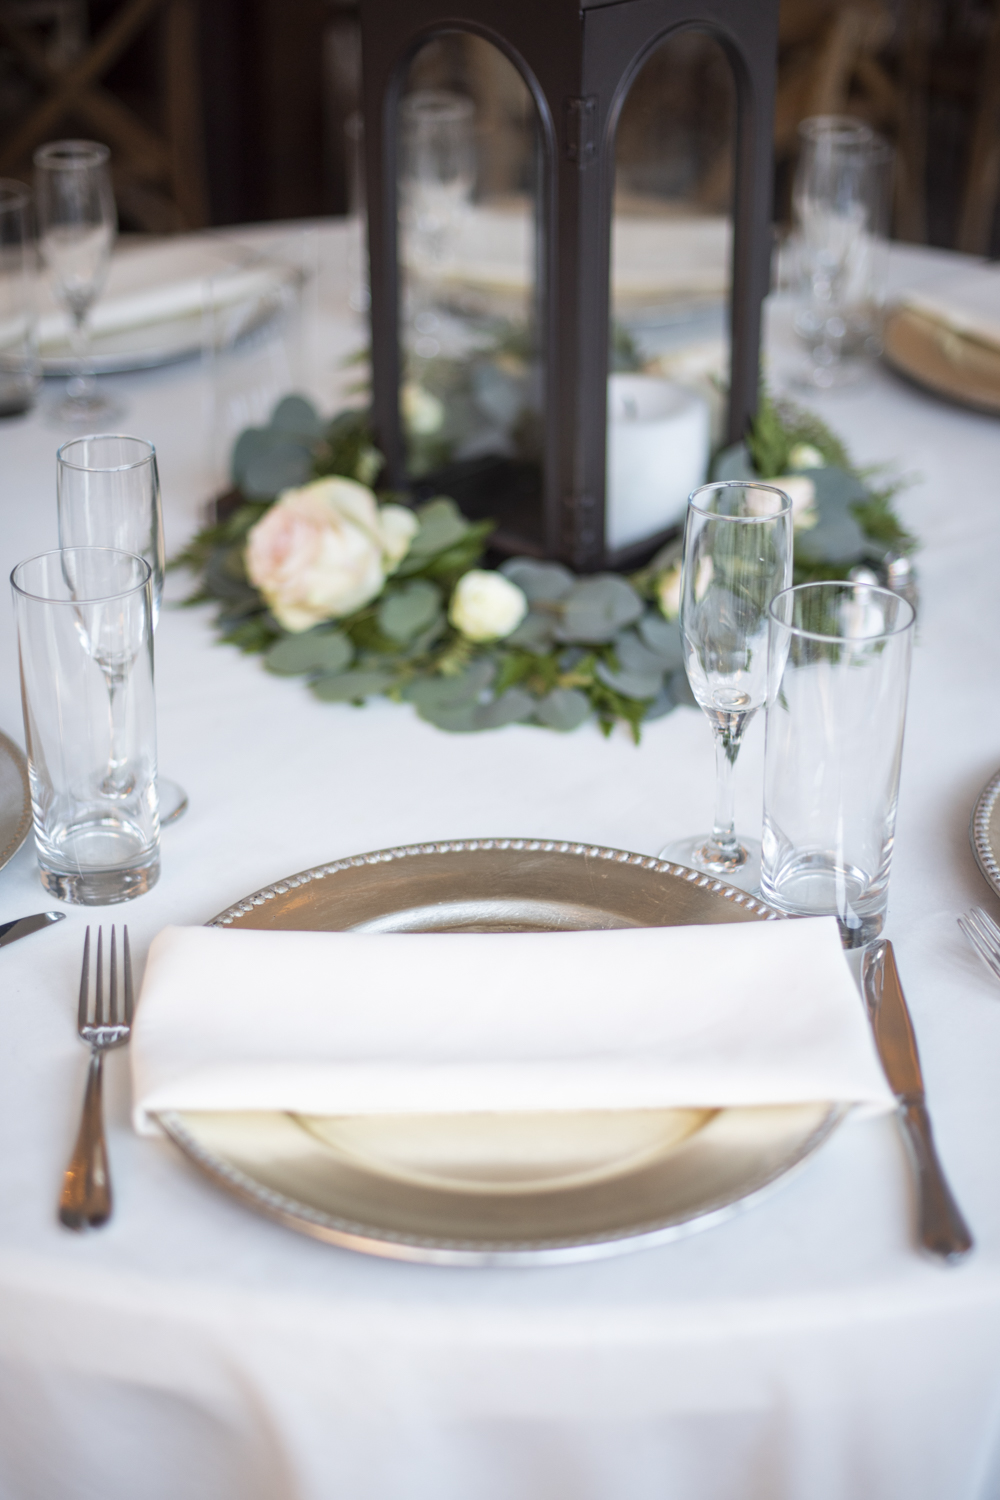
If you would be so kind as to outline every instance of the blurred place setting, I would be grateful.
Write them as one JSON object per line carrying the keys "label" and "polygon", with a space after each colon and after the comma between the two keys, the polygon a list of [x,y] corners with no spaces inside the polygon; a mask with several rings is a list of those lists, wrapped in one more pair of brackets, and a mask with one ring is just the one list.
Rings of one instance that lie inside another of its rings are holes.
{"label": "blurred place setting", "polygon": [[992,1500],[1000,1491],[1000,1104],[1000,719],[989,684],[1000,675],[994,555],[1000,542],[1000,10],[996,0],[615,0],[603,5],[367,0],[10,0],[0,7],[0,533],[11,606],[0,614],[0,940],[5,1128],[0,1219],[0,1500],[327,1500],[350,1492],[371,1500]]}

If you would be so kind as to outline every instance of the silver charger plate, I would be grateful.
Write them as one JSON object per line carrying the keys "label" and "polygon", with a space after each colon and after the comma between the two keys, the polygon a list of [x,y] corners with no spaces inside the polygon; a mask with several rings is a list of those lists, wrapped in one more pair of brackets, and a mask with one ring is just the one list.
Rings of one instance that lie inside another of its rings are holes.
{"label": "silver charger plate", "polygon": [[[316,1117],[274,1112],[168,1112],[158,1117],[165,1132],[198,1168],[244,1203],[300,1232],[353,1250],[410,1261],[469,1265],[568,1262],[668,1240],[719,1221],[747,1205],[811,1156],[844,1116],[841,1105],[811,1104],[772,1107],[525,1114]],[[336,861],[277,882],[220,913],[209,925],[238,928],[380,932],[576,930],[773,920],[779,915],[752,896],[691,870],[645,856],[594,846],[534,840],[488,839],[401,847]]]}
{"label": "silver charger plate", "polygon": [[997,771],[983,789],[974,807],[970,823],[970,841],[974,855],[981,871],[994,893],[1000,896],[1000,771]]}
{"label": "silver charger plate", "polygon": [[25,757],[17,745],[0,731],[0,868],[6,865],[25,841],[32,823],[28,775]]}

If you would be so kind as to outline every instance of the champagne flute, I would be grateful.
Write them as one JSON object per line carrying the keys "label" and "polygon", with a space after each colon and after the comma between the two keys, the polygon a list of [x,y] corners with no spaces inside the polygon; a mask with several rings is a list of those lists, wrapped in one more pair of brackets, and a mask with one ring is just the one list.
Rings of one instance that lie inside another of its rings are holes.
{"label": "champagne flute", "polygon": [[712,725],[716,751],[716,803],[713,831],[669,844],[660,855],[751,890],[759,877],[760,843],[735,834],[733,772],[747,725],[767,699],[768,609],[773,596],[791,584],[793,540],[791,499],[776,487],[742,480],[706,484],[691,494],[685,523],[680,617],[687,676],[695,698]]}
{"label": "champagne flute", "polygon": [[55,296],[70,315],[70,337],[77,372],[68,383],[65,397],[54,413],[62,421],[90,424],[113,413],[115,404],[99,391],[93,374],[87,371],[88,330],[87,317],[106,280],[117,227],[116,212],[109,168],[109,148],[90,141],[69,140],[50,143],[39,148],[34,155],[39,244],[43,258],[51,274]]}
{"label": "champagne flute", "polygon": [[[152,621],[154,632],[159,618],[164,579],[165,555],[160,488],[155,447],[144,439],[114,434],[95,434],[72,439],[62,445],[57,452],[57,505],[60,548],[105,547],[131,553],[146,561],[151,569]],[[187,809],[188,797],[181,787],[160,775],[157,780],[161,826],[179,817]]]}

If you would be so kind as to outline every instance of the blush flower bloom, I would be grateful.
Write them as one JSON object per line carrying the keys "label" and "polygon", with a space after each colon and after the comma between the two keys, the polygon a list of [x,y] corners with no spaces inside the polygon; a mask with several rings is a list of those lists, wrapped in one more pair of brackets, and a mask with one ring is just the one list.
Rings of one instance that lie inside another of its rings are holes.
{"label": "blush flower bloom", "polygon": [[419,525],[414,514],[402,506],[378,506],[370,489],[345,478],[325,478],[283,493],[248,534],[245,561],[248,578],[260,591],[276,619],[287,631],[299,633],[327,620],[347,616],[378,596],[389,574],[400,564]]}

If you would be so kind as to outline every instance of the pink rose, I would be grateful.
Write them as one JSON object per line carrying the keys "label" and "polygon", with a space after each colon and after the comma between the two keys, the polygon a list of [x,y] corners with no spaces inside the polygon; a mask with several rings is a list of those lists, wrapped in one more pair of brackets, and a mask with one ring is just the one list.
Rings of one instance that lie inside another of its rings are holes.
{"label": "pink rose", "polygon": [[322,622],[352,613],[379,595],[387,575],[400,562],[418,525],[413,513],[400,506],[378,507],[371,491],[354,481],[330,477],[284,493],[249,532],[245,556],[247,577],[262,594],[278,622],[289,632],[302,632]]}

